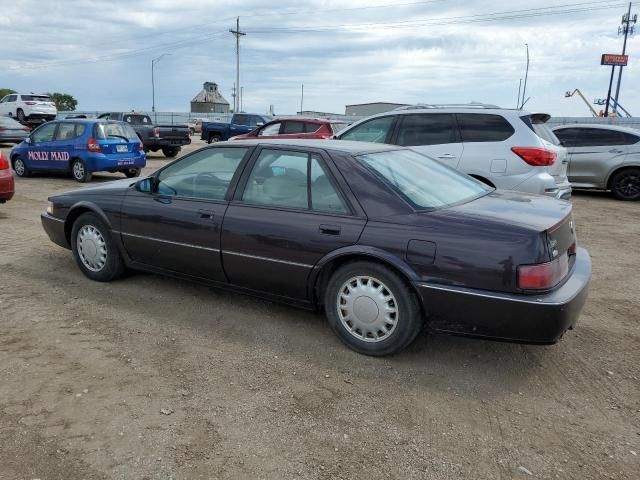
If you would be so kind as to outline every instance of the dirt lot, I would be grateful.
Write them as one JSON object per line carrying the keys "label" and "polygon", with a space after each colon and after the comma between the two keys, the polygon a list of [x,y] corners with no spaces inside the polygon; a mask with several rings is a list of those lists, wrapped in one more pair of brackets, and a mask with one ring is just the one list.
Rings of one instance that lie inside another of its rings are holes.
{"label": "dirt lot", "polygon": [[[345,348],[329,330],[322,316],[173,279],[138,273],[108,285],[85,280],[69,252],[50,243],[38,221],[48,195],[79,186],[64,176],[18,179],[16,197],[0,208],[0,479],[265,479],[411,479],[508,478],[637,479],[640,465],[640,204],[620,203],[600,194],[576,194],[574,199],[579,241],[591,251],[594,267],[590,298],[577,327],[555,346],[536,347],[424,334],[405,353],[380,360],[359,355]],[[148,172],[166,163],[161,154],[150,157]],[[106,180],[116,175],[96,175],[96,181]]]}

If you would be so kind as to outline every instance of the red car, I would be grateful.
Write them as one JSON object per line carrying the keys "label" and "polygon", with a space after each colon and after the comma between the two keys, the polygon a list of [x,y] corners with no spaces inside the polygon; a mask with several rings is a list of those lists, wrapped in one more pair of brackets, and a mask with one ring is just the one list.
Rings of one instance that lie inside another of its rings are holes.
{"label": "red car", "polygon": [[15,188],[13,173],[12,173],[9,162],[4,154],[0,151],[0,203],[4,203],[12,198],[14,194]]}
{"label": "red car", "polygon": [[322,119],[294,118],[289,119],[277,119],[267,123],[246,134],[234,136],[231,140],[249,139],[258,137],[262,139],[276,138],[281,139],[291,138],[292,139],[327,139],[332,137],[342,129],[346,127],[349,123],[334,120]]}

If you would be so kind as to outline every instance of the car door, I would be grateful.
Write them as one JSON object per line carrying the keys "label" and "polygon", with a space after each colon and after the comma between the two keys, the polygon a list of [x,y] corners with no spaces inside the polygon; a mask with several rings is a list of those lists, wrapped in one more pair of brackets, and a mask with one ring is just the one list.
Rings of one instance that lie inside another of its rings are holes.
{"label": "car door", "polygon": [[169,165],[152,177],[152,181],[139,183],[142,187],[151,184],[152,188],[131,189],[123,202],[120,228],[122,240],[128,255],[136,262],[169,271],[220,282],[226,281],[221,262],[220,251],[220,230],[230,195],[251,149],[247,147],[226,147],[205,149],[192,153]]}
{"label": "car door", "polygon": [[55,145],[54,138],[57,126],[57,122],[50,122],[42,125],[30,134],[30,141],[26,156],[27,166],[30,170],[57,170],[56,160],[52,154],[55,150]]}
{"label": "car door", "polygon": [[278,138],[282,126],[282,122],[275,122],[267,124],[259,129],[256,136],[265,139]]}
{"label": "car door", "polygon": [[336,249],[356,243],[366,223],[364,214],[350,197],[345,195],[346,187],[326,154],[311,149],[276,147],[261,147],[254,154],[254,158],[247,168],[224,218],[222,236],[222,254],[224,268],[230,283],[234,285],[302,301],[309,300],[307,280],[314,265],[326,254]]}
{"label": "car door", "polygon": [[407,147],[436,159],[456,169],[463,153],[463,148],[453,114],[445,113],[421,113],[414,114],[399,115],[398,124],[392,143]]}
{"label": "car door", "polygon": [[76,137],[84,132],[84,124],[71,122],[60,122],[56,131],[52,145],[50,156],[53,170],[69,170],[69,164],[76,141]]}
{"label": "car door", "polygon": [[573,127],[557,129],[553,131],[570,153],[568,176],[570,181],[578,186],[605,188],[609,172],[615,167],[624,163],[630,142],[625,133],[620,131],[601,128]]}

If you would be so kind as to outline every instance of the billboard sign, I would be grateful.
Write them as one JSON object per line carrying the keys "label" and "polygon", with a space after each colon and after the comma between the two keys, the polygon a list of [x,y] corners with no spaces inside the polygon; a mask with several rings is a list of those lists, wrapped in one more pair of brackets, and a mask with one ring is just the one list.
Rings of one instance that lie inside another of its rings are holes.
{"label": "billboard sign", "polygon": [[628,55],[610,54],[602,54],[601,61],[601,65],[614,66],[626,66],[628,61]]}

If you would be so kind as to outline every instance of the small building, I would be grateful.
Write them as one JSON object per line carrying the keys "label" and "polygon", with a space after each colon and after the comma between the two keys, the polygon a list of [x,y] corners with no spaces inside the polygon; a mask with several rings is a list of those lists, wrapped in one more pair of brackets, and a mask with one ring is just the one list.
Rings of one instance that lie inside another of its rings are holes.
{"label": "small building", "polygon": [[309,118],[332,118],[341,117],[344,115],[335,113],[324,112],[305,110],[296,112],[296,115]]}
{"label": "small building", "polygon": [[347,105],[345,107],[345,115],[350,116],[366,117],[368,116],[386,112],[402,106],[407,106],[408,104],[401,103],[379,102]]}
{"label": "small building", "polygon": [[191,100],[191,113],[221,113],[225,114],[229,113],[230,107],[229,102],[219,93],[218,86],[215,82],[204,82],[202,90]]}

